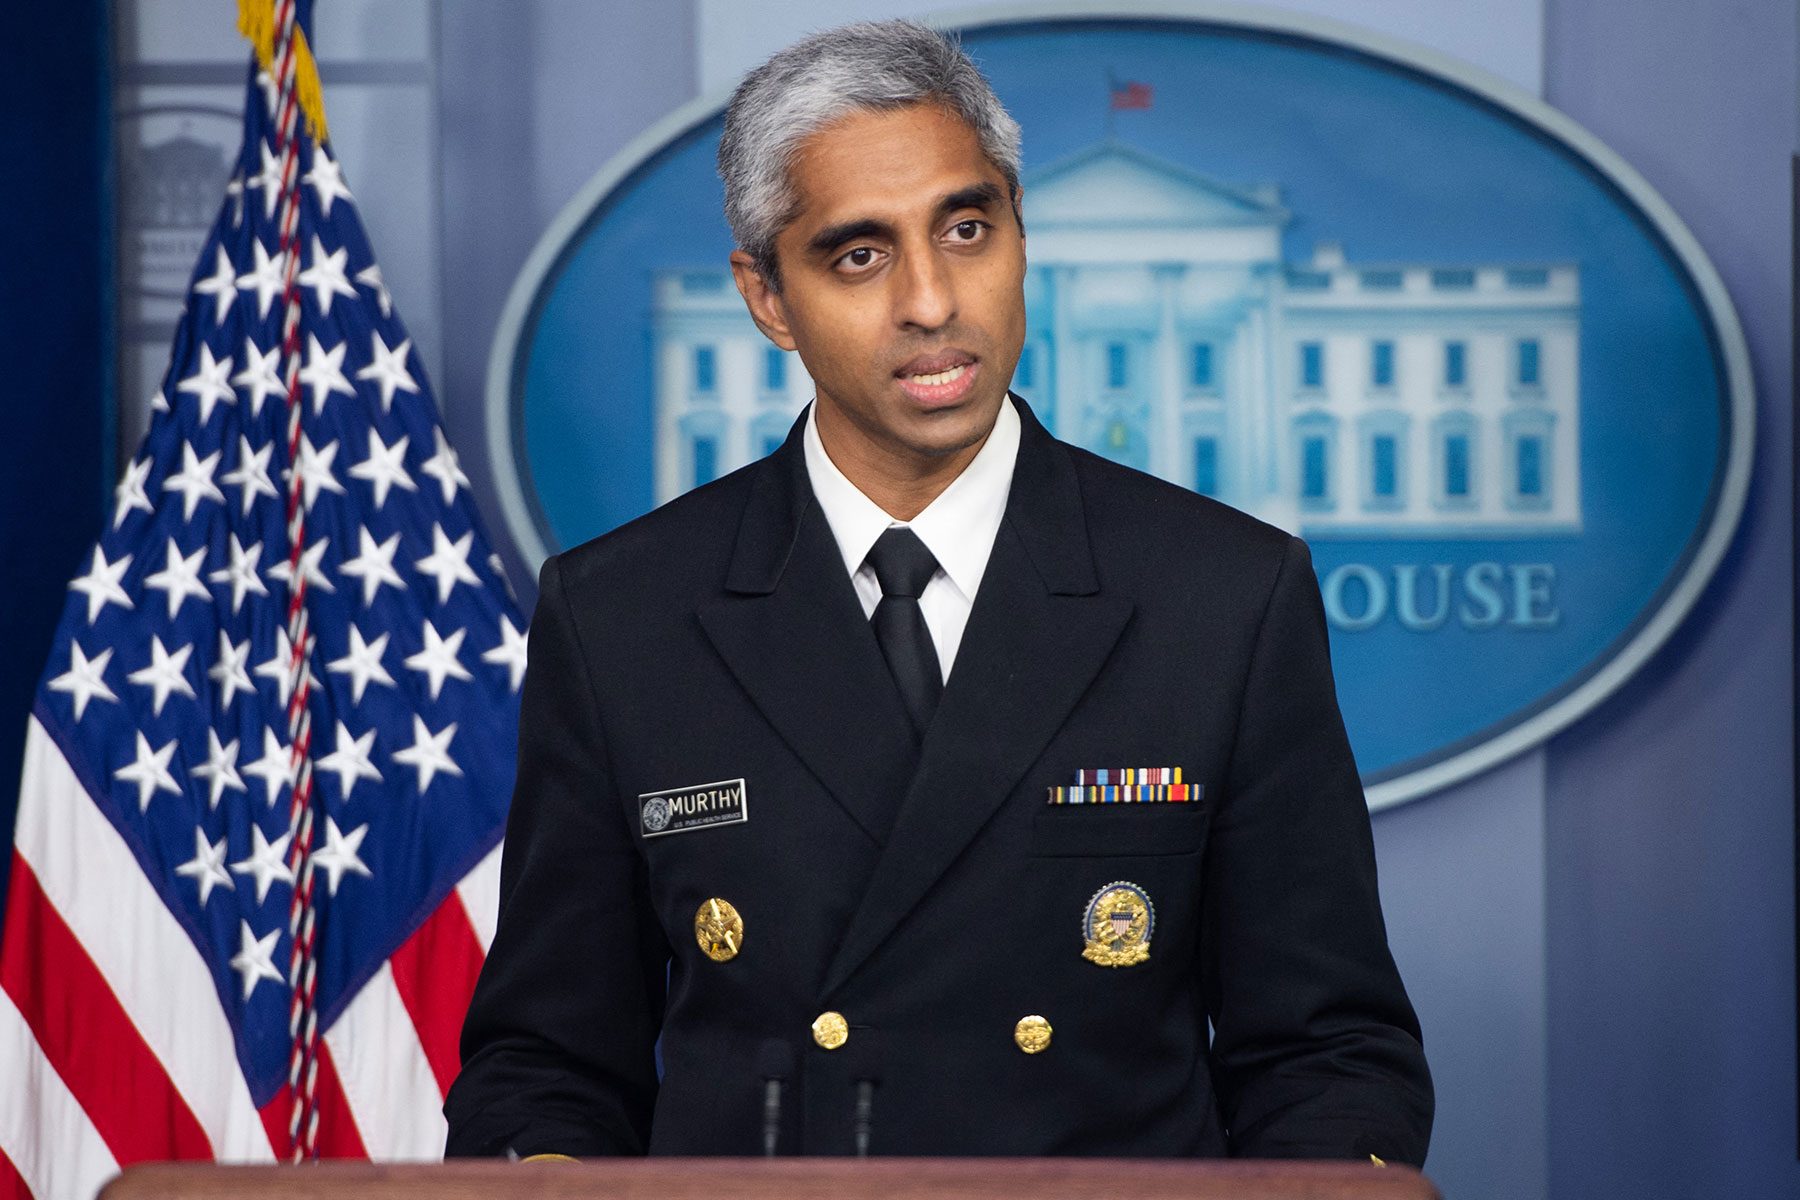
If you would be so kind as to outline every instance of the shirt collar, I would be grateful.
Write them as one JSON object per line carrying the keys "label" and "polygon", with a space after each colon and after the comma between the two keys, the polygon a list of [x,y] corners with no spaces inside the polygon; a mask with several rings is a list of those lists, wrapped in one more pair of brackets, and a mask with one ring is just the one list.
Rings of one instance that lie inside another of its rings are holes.
{"label": "shirt collar", "polygon": [[971,602],[976,594],[1004,513],[1019,448],[1021,424],[1010,398],[1001,405],[995,425],[975,458],[912,522],[897,521],[860,491],[838,468],[826,452],[816,428],[816,406],[809,411],[802,441],[810,482],[843,557],[847,571],[854,576],[879,536],[891,526],[910,526],[929,549],[952,584]]}

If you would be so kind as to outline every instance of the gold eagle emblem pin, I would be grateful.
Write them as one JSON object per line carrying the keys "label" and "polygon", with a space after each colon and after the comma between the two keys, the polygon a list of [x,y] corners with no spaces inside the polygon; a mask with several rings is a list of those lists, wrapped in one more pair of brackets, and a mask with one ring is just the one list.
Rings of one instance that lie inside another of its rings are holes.
{"label": "gold eagle emblem pin", "polygon": [[736,957],[741,948],[744,931],[744,925],[741,915],[731,903],[721,898],[711,898],[701,904],[695,918],[695,933],[699,948],[714,962],[724,962]]}
{"label": "gold eagle emblem pin", "polygon": [[1116,881],[1101,888],[1088,902],[1083,919],[1084,959],[1105,967],[1124,967],[1138,964],[1148,960],[1154,924],[1154,907],[1145,889],[1128,881]]}

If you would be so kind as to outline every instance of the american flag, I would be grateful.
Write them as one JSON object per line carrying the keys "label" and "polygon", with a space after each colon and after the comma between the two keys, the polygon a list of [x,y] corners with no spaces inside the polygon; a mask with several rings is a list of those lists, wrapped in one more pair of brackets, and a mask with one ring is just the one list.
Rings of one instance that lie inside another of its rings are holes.
{"label": "american flag", "polygon": [[[281,40],[282,17],[304,32],[307,5],[285,0],[250,67],[243,151],[198,264],[145,441],[123,472],[110,518],[70,588],[30,722],[0,962],[0,1195],[87,1196],[122,1166],[145,1159],[286,1160],[296,1155],[433,1159],[443,1152],[442,1098],[457,1069],[457,1032],[492,930],[527,637],[471,500],[468,479],[446,439],[415,348],[394,308],[330,144],[296,115],[294,39]],[[293,628],[304,629],[304,658],[293,655]]]}
{"label": "american flag", "polygon": [[1109,80],[1111,107],[1113,111],[1130,110],[1147,110],[1152,107],[1153,97],[1153,88],[1148,84],[1137,81],[1127,81]]}

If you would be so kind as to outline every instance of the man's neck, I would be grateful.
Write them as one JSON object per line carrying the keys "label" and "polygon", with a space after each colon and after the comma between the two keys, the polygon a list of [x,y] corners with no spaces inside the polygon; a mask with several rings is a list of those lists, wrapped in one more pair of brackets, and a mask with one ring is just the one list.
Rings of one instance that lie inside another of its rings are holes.
{"label": "man's neck", "polygon": [[940,456],[892,454],[846,427],[848,422],[828,406],[815,403],[815,420],[821,444],[834,465],[865,496],[897,521],[911,521],[927,508],[974,460],[992,433],[992,426],[973,444]]}

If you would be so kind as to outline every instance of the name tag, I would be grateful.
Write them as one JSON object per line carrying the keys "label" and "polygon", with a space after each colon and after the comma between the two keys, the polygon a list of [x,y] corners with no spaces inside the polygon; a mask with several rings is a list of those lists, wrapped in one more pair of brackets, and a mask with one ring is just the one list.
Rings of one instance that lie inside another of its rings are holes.
{"label": "name tag", "polygon": [[745,780],[740,778],[641,794],[638,798],[642,833],[648,838],[747,821],[746,790]]}

